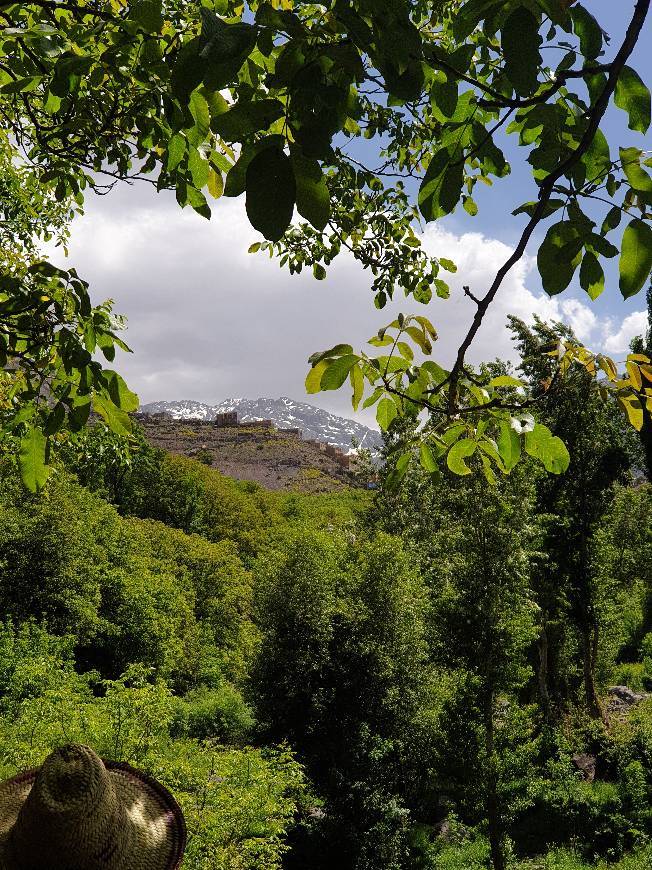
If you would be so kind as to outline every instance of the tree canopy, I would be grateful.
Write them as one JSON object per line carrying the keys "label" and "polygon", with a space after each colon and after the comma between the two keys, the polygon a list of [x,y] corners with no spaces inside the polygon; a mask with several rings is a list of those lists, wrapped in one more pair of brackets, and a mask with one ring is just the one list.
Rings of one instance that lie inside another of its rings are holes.
{"label": "tree canopy", "polygon": [[[308,267],[321,280],[335,257],[347,250],[369,273],[378,309],[399,290],[423,304],[450,293],[444,275],[457,269],[449,258],[427,254],[417,232],[419,223],[440,220],[461,206],[470,218],[478,212],[474,188],[501,182],[511,170],[504,142],[512,137],[532,172],[532,198],[513,210],[521,231],[512,253],[485,288],[464,288],[476,309],[450,369],[430,359],[418,363],[415,352],[429,356],[438,333],[425,315],[400,316],[371,340],[372,351],[356,352],[345,342],[311,357],[307,391],[338,389],[350,381],[354,406],[376,404],[379,425],[387,429],[396,416],[427,410],[428,422],[414,446],[397,457],[395,480],[417,453],[425,469],[436,475],[443,460],[458,475],[481,467],[488,480],[510,471],[524,451],[540,460],[549,472],[567,469],[569,453],[557,435],[531,415],[537,401],[518,378],[477,373],[467,362],[468,352],[505,278],[543,227],[546,233],[535,255],[545,292],[554,295],[567,289],[577,272],[581,286],[593,300],[605,289],[604,261],[618,257],[620,290],[625,299],[641,291],[652,269],[652,161],[641,148],[606,138],[604,116],[611,104],[624,112],[632,134],[645,134],[650,124],[650,92],[628,61],[648,19],[650,0],[632,0],[622,8],[629,21],[621,45],[613,46],[591,11],[573,0],[330,0],[321,4],[284,0],[205,0],[200,4],[164,0],[38,0],[0,3],[0,102],[7,172],[0,196],[2,231],[12,251],[0,274],[0,355],[12,374],[0,391],[3,433],[18,441],[24,480],[34,490],[47,478],[47,452],[65,428],[80,428],[92,407],[112,429],[128,431],[128,413],[138,402],[117,373],[103,368],[93,355],[99,349],[110,362],[123,343],[109,303],[94,308],[83,279],[40,260],[30,240],[65,223],[90,188],[102,193],[122,179],[175,190],[178,202],[210,218],[209,199],[244,196],[250,223],[265,239],[252,247],[269,251],[294,273]],[[593,353],[571,338],[543,350],[558,362],[545,391],[552,395],[569,367],[583,366],[605,398],[613,395],[639,431],[652,407],[652,366],[645,353],[629,354],[622,373],[611,358]]]}

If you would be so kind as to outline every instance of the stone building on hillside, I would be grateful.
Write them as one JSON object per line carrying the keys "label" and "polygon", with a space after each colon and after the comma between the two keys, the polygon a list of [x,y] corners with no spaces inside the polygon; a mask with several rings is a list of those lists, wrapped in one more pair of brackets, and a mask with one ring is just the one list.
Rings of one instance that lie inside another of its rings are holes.
{"label": "stone building on hillside", "polygon": [[219,428],[230,428],[238,426],[238,415],[236,411],[228,411],[230,412],[217,413],[214,421],[214,425]]}

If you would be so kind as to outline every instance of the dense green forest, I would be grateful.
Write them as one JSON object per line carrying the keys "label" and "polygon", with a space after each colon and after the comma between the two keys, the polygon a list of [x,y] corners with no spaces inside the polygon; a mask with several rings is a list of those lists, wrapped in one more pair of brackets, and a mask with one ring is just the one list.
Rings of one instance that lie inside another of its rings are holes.
{"label": "dense green forest", "polygon": [[[550,476],[529,456],[491,487],[480,475],[433,477],[415,465],[397,490],[352,488],[336,494],[270,493],[255,484],[236,482],[193,460],[165,454],[140,441],[127,461],[123,440],[98,426],[70,438],[45,489],[37,495],[25,490],[10,452],[2,459],[0,501],[0,776],[35,765],[58,743],[77,740],[150,771],[172,789],[183,805],[190,831],[188,870],[343,868],[354,870],[462,870],[488,867],[569,870],[599,866],[637,869],[652,861],[652,621],[652,488],[639,476],[645,459],[637,434],[590,390],[590,377],[579,367],[553,402],[537,406],[540,419],[565,438],[574,459],[567,474]],[[538,349],[562,328],[511,322],[531,389],[546,376]],[[386,436],[386,456],[406,440],[411,422],[402,420]],[[629,687],[624,701],[608,692],[613,685]],[[484,374],[507,370],[496,362]]]}

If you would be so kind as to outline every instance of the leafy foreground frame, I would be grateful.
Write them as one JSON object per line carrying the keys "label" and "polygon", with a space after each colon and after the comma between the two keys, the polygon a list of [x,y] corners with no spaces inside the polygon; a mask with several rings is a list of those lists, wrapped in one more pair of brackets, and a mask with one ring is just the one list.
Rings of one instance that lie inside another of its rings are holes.
{"label": "leafy foreground frame", "polygon": [[[7,185],[0,194],[4,217],[0,229],[10,254],[0,262],[0,420],[4,437],[16,443],[24,482],[35,491],[47,481],[51,448],[85,425],[92,408],[112,430],[127,433],[137,401],[117,373],[104,369],[94,356],[98,350],[110,361],[122,343],[110,304],[92,308],[87,285],[76,275],[41,261],[29,240],[51,232],[41,213],[81,210],[86,189],[107,193],[116,182],[142,180],[176,192],[178,202],[210,218],[209,198],[245,195],[248,219],[266,240],[251,247],[275,255],[293,274],[308,266],[320,280],[338,254],[347,250],[371,275],[376,307],[382,308],[398,287],[422,304],[450,292],[441,271],[456,271],[450,259],[427,256],[414,229],[416,220],[437,221],[461,205],[471,218],[479,211],[473,195],[477,183],[493,185],[511,172],[501,145],[505,136],[515,136],[528,155],[537,196],[514,211],[528,220],[512,253],[483,293],[464,288],[477,309],[449,370],[430,360],[416,364],[413,347],[429,357],[438,334],[426,316],[400,316],[370,341],[384,353],[356,352],[346,343],[311,357],[308,392],[353,386],[353,406],[377,404],[377,422],[386,429],[397,415],[428,412],[417,446],[422,466],[435,475],[442,460],[457,474],[468,474],[477,463],[489,481],[513,468],[524,451],[541,460],[550,473],[564,472],[570,459],[562,441],[531,416],[535,401],[512,376],[478,374],[467,363],[467,354],[507,274],[522,257],[540,224],[548,227],[536,258],[545,291],[562,293],[579,269],[579,283],[593,300],[605,289],[604,259],[619,257],[620,292],[627,298],[642,290],[652,268],[652,161],[637,147],[619,147],[616,160],[602,128],[610,104],[626,112],[629,130],[643,135],[650,126],[650,92],[628,62],[649,17],[650,0],[633,0],[623,42],[614,50],[596,18],[581,4],[566,0],[338,0],[321,4],[276,0],[204,0],[200,5],[171,0],[37,0],[26,4],[0,2],[0,104]],[[652,410],[652,366],[646,354],[630,354],[621,374],[613,360],[570,341],[545,351],[558,357],[558,369],[545,391],[553,395],[570,366],[584,366],[605,398],[614,397],[637,429]],[[400,454],[392,480],[401,478],[415,450]],[[617,245],[609,239],[624,218],[627,223]],[[416,205],[409,194],[416,180],[420,184]],[[375,148],[376,166],[365,162]],[[304,221],[292,224],[295,208]]]}

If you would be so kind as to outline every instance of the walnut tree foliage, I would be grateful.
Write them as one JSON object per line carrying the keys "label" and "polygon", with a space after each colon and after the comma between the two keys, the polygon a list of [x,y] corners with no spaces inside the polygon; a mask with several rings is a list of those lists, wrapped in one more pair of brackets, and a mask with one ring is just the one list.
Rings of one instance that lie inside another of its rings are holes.
{"label": "walnut tree foliage", "polygon": [[[475,186],[499,184],[511,171],[502,145],[511,136],[532,171],[532,193],[514,212],[521,233],[514,250],[487,287],[466,291],[477,307],[451,367],[414,360],[414,349],[429,357],[438,332],[424,315],[401,316],[371,340],[372,351],[357,353],[346,343],[311,357],[309,392],[353,385],[353,406],[375,404],[381,428],[412,409],[427,411],[428,421],[415,444],[398,457],[395,477],[399,479],[414,454],[434,475],[443,461],[458,475],[481,467],[489,481],[511,470],[523,451],[540,459],[548,471],[559,474],[569,465],[568,451],[558,437],[530,415],[535,401],[515,379],[480,377],[466,364],[467,353],[506,275],[524,255],[535,232],[546,231],[536,256],[544,288],[551,295],[566,289],[577,272],[582,288],[594,299],[605,288],[604,260],[618,257],[621,293],[627,298],[641,290],[652,268],[652,164],[642,147],[606,140],[602,121],[611,103],[625,113],[632,134],[645,134],[650,124],[650,92],[628,61],[646,25],[651,0],[627,0],[621,9],[628,23],[621,45],[613,45],[589,8],[571,0],[330,0],[322,2],[239,0],[37,0],[25,3],[0,2],[0,117],[14,153],[13,166],[36,180],[34,196],[81,205],[85,189],[105,191],[119,180],[144,179],[158,188],[175,189],[179,204],[210,218],[210,201],[221,196],[244,196],[249,220],[265,239],[258,244],[294,272],[309,266],[320,280],[335,257],[347,250],[369,272],[377,308],[400,290],[420,304],[449,293],[444,273],[456,270],[453,261],[425,253],[415,229],[461,208],[476,215]],[[111,360],[118,339],[109,307],[91,308],[86,284],[72,271],[65,273],[26,255],[21,265],[0,275],[0,348],[20,376],[2,400],[3,429],[18,438],[24,477],[33,489],[43,484],[49,445],[67,426],[78,427],[92,406],[112,428],[127,428],[126,414],[137,401],[115,373],[104,371],[92,355],[98,347]],[[652,405],[652,370],[647,354],[630,354],[622,374],[612,360],[569,341],[548,350],[559,362],[549,389],[553,391],[569,366],[583,365],[605,397],[613,395],[638,429]]]}

